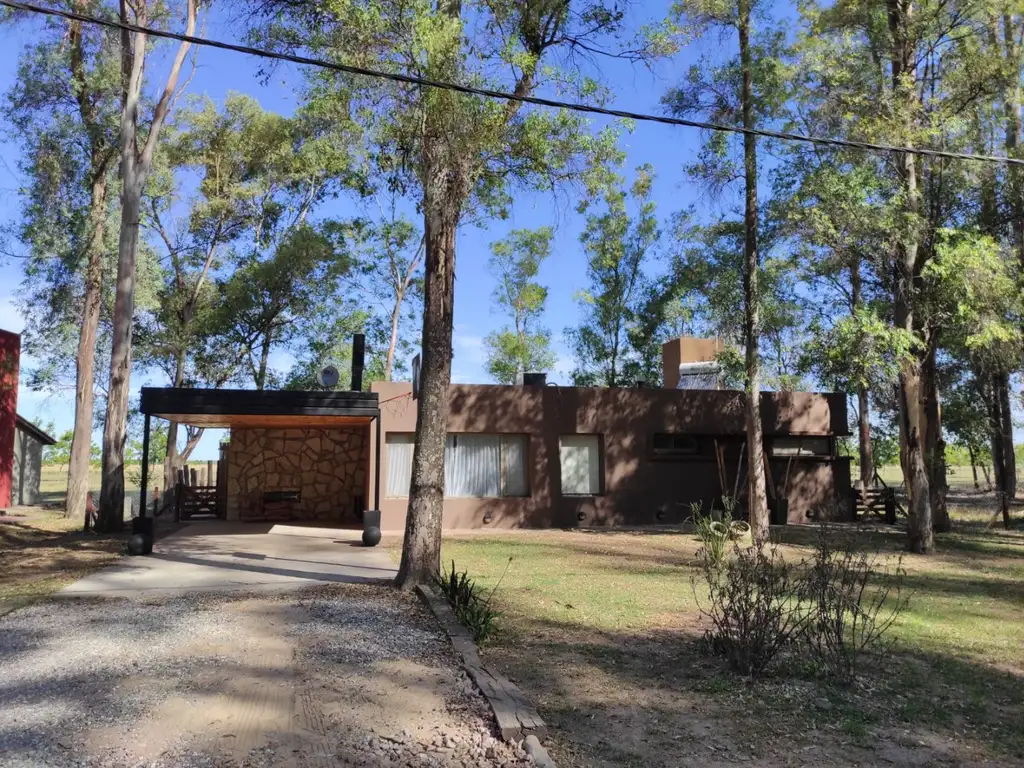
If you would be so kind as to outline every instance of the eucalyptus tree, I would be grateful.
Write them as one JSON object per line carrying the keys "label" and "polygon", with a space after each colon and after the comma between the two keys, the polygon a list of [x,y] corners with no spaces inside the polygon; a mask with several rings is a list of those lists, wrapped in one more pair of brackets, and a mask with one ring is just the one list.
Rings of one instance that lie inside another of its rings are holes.
{"label": "eucalyptus tree", "polygon": [[[834,135],[908,147],[940,146],[970,151],[977,148],[970,117],[979,104],[991,98],[1000,80],[1001,65],[992,56],[978,55],[979,43],[989,36],[986,5],[966,5],[924,0],[888,0],[883,4],[856,1],[839,5],[804,4],[801,8],[805,29],[801,46],[801,90],[806,96],[803,113],[835,128]],[[911,505],[907,544],[911,551],[925,553],[934,549],[933,505],[940,504],[945,481],[941,448],[941,416],[938,365],[942,347],[943,322],[925,289],[925,274],[945,241],[944,231],[975,226],[977,212],[975,165],[907,152],[892,152],[873,161],[877,172],[892,188],[881,197],[885,211],[879,218],[879,246],[870,252],[874,270],[886,292],[890,324],[911,343],[899,366],[896,406],[899,416],[902,467]]]}
{"label": "eucalyptus tree", "polygon": [[485,338],[486,367],[493,379],[502,384],[514,384],[519,376],[528,371],[547,371],[555,364],[555,356],[550,347],[550,331],[537,325],[543,313],[548,290],[536,280],[541,263],[550,255],[550,246],[553,230],[549,227],[542,227],[536,230],[515,229],[505,238],[492,244],[489,265],[498,283],[492,295],[496,305],[511,318],[512,326],[490,334]]}
{"label": "eucalyptus tree", "polygon": [[[142,199],[163,124],[170,111],[191,44],[183,41],[178,45],[161,92],[148,117],[144,139],[139,134],[149,37],[146,32],[123,29],[121,34],[122,96],[120,132],[121,221],[118,248],[118,263],[113,313],[110,373],[103,437],[103,470],[97,530],[112,531],[122,528],[124,513],[124,453],[127,436],[133,324]],[[121,2],[119,20],[145,28],[164,10],[146,0],[136,0],[133,4]],[[198,15],[198,0],[185,0],[183,34],[190,36],[195,32]]]}
{"label": "eucalyptus tree", "polygon": [[[746,129],[739,140],[719,132],[711,135],[702,150],[700,161],[690,169],[692,174],[717,191],[742,177],[743,197],[743,264],[741,269],[744,361],[744,376],[748,478],[748,515],[754,537],[761,542],[767,538],[769,527],[762,424],[760,406],[761,377],[760,252],[759,173],[758,140],[751,131],[778,116],[786,95],[781,32],[769,24],[763,32],[755,29],[755,20],[770,18],[770,3],[764,0],[677,0],[672,11],[684,35],[701,39],[735,34],[736,55],[721,61],[704,60],[690,68],[683,82],[667,94],[664,100],[670,111],[678,115],[698,115]],[[735,141],[742,143],[742,162],[739,168],[734,158]]]}
{"label": "eucalyptus tree", "polygon": [[[504,214],[511,203],[509,191],[518,185],[549,189],[567,181],[600,177],[605,161],[617,154],[612,130],[593,135],[578,113],[525,107],[521,102],[373,78],[350,77],[320,72],[311,77],[312,97],[344,105],[364,119],[369,150],[378,166],[387,170],[395,187],[406,192],[422,212],[425,247],[421,385],[406,534],[398,581],[403,588],[430,581],[439,569],[445,445],[451,365],[457,231],[466,220]],[[474,86],[495,87],[523,97],[548,88],[572,97],[602,100],[604,89],[581,69],[581,57],[601,56],[621,33],[625,15],[620,6],[595,0],[553,3],[546,0],[491,2],[364,0],[326,7],[308,0],[265,3],[269,22],[263,34],[282,46],[306,48],[325,58],[399,74]],[[653,45],[635,49],[633,56],[643,59],[665,42],[655,35]]]}
{"label": "eucalyptus tree", "polygon": [[[582,312],[581,324],[567,331],[567,339],[576,359],[576,367],[572,375],[575,385],[620,387],[636,379],[639,371],[645,367],[633,352],[630,334],[639,323],[645,300],[645,267],[649,266],[654,249],[660,238],[655,204],[652,199],[653,167],[646,165],[637,169],[635,178],[628,191],[615,184],[602,193],[603,211],[588,215],[580,240],[587,257],[588,287],[576,293]],[[636,210],[630,211],[630,200]]]}
{"label": "eucalyptus tree", "polygon": [[[80,518],[85,512],[96,386],[95,371],[103,288],[110,249],[109,236],[117,234],[116,221],[111,228],[111,187],[118,142],[120,52],[115,38],[99,28],[73,20],[46,19],[40,32],[31,34],[19,60],[17,77],[8,93],[2,114],[14,129],[22,149],[18,167],[26,181],[20,192],[23,203],[17,237],[27,248],[25,299],[21,305],[27,316],[26,349],[33,357],[43,362],[40,383],[54,387],[68,360],[73,362],[75,421],[70,451],[65,513]],[[57,5],[73,11],[112,18],[117,14],[103,3],[72,0]],[[26,26],[30,23],[16,13],[10,20]]]}

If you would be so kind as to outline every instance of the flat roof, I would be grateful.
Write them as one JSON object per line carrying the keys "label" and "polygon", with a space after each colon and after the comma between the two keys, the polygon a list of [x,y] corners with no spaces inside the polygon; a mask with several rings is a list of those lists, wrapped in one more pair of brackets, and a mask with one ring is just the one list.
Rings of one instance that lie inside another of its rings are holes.
{"label": "flat roof", "polygon": [[378,394],[371,392],[270,390],[244,390],[143,387],[141,395],[141,413],[182,423],[212,428],[334,426],[366,424],[379,416]]}

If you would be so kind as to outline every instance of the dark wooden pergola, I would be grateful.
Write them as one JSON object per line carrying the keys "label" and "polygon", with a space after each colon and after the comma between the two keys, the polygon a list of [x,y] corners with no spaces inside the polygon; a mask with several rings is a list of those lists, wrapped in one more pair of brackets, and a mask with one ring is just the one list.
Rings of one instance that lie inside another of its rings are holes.
{"label": "dark wooden pergola", "polygon": [[374,509],[379,509],[380,491],[381,420],[377,393],[354,391],[229,390],[219,389],[168,388],[143,387],[140,412],[144,415],[141,482],[143,500],[139,515],[145,517],[151,417],[157,417],[183,424],[213,428],[252,427],[328,427],[376,424],[374,495]]}

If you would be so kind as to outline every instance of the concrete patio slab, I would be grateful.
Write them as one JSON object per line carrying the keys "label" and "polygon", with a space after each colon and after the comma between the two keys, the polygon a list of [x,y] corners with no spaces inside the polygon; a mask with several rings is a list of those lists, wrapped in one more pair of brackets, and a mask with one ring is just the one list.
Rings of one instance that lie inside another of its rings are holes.
{"label": "concrete patio slab", "polygon": [[95,572],[59,591],[56,597],[95,597],[100,596],[141,597],[199,591],[285,589],[330,582],[371,582],[392,580],[398,569],[383,549],[363,547],[358,530],[313,528],[294,526],[215,522],[198,522],[156,542],[152,555],[124,558],[114,565]]}

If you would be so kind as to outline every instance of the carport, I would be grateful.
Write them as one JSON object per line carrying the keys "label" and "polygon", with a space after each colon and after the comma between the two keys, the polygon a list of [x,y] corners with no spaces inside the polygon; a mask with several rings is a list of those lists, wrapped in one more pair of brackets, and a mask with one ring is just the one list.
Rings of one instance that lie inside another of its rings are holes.
{"label": "carport", "polygon": [[[144,416],[143,449],[141,487],[147,490],[151,419],[155,417],[201,427],[229,429],[231,434],[223,460],[226,473],[218,502],[218,516],[229,521],[272,523],[277,522],[335,526],[362,522],[364,510],[380,508],[380,412],[377,393],[354,391],[268,391],[146,387],[142,389],[140,410]],[[371,441],[377,452],[372,483],[369,476]],[[370,441],[370,429],[376,428],[377,440]]]}

